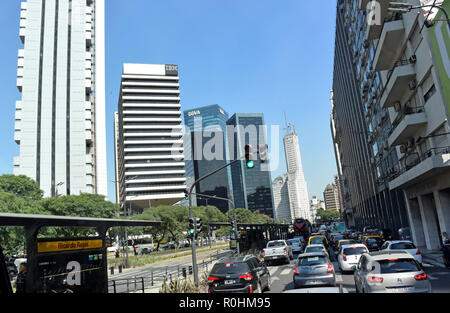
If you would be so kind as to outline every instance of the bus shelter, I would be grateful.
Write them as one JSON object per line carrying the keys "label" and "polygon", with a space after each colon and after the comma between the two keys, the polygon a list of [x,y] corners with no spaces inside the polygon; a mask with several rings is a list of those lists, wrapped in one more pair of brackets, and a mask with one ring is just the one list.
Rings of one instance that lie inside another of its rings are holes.
{"label": "bus shelter", "polygon": [[[106,235],[109,228],[114,227],[142,227],[159,226],[163,222],[155,221],[131,220],[96,218],[72,217],[44,215],[35,215],[4,213],[0,213],[0,226],[15,226],[24,227],[26,239],[27,268],[26,293],[41,293],[64,292],[64,287],[70,293],[108,293],[108,281]],[[44,227],[89,227],[97,230],[94,236],[79,238],[66,238],[38,239],[39,230]]]}

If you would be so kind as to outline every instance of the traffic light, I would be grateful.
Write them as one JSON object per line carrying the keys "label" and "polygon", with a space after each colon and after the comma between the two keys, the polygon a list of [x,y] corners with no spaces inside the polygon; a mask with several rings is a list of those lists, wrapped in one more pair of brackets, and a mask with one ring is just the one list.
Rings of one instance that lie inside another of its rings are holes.
{"label": "traffic light", "polygon": [[189,200],[189,193],[187,189],[185,191],[184,189],[185,199],[185,200]]}
{"label": "traffic light", "polygon": [[268,145],[266,144],[263,144],[259,145],[259,153],[258,151],[260,158],[260,162],[263,163],[267,162],[268,159],[267,156]]}
{"label": "traffic light", "polygon": [[189,218],[189,234],[190,236],[194,236],[195,232],[195,225],[194,218]]}
{"label": "traffic light", "polygon": [[247,168],[253,168],[255,165],[253,160],[252,147],[251,145],[245,145],[245,156],[246,164]]}
{"label": "traffic light", "polygon": [[202,226],[202,219],[200,218],[196,218],[196,231],[197,235],[201,230]]}

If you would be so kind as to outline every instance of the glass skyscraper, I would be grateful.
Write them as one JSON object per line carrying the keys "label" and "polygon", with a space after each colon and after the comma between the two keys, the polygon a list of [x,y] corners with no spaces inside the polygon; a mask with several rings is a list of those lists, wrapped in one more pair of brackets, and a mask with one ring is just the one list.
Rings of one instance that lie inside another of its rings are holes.
{"label": "glass skyscraper", "polygon": [[[188,188],[194,183],[194,181],[220,167],[225,165],[228,160],[226,150],[226,123],[229,114],[218,105],[216,104],[192,109],[184,112],[184,122],[189,131],[185,138],[186,175]],[[229,181],[230,183],[230,169],[227,168],[200,182],[193,191],[195,193],[221,197],[230,199],[231,195]],[[230,205],[228,201],[204,197],[196,197],[196,204],[199,206],[210,205],[215,206],[223,212],[228,211]],[[211,148],[213,156],[209,156],[203,153],[213,142],[222,145]]]}
{"label": "glass skyscraper", "polygon": [[[236,208],[246,208],[253,212],[256,211],[274,218],[274,211],[271,174],[270,171],[263,171],[259,159],[254,162],[255,166],[250,169],[245,166],[245,161],[237,162],[231,166],[231,171],[234,202]],[[265,138],[265,134],[260,133],[264,124],[264,119],[263,114],[243,113],[236,113],[227,121],[227,125],[235,127],[235,131],[232,133],[228,132],[228,140],[230,151],[230,156],[233,161],[244,153],[244,146],[251,143],[255,156],[258,145],[267,143],[267,139]],[[246,131],[249,127],[256,127],[256,138],[251,138]]]}

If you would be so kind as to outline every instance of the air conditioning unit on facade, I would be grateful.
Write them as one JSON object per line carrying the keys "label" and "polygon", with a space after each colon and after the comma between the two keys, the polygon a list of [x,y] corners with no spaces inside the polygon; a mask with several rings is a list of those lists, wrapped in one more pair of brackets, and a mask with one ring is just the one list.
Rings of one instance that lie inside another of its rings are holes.
{"label": "air conditioning unit on facade", "polygon": [[406,154],[408,149],[407,146],[408,145],[401,145],[400,147],[400,151],[402,154]]}
{"label": "air conditioning unit on facade", "polygon": [[416,55],[412,55],[409,59],[410,63],[416,63],[417,62],[417,58]]}
{"label": "air conditioning unit on facade", "polygon": [[409,86],[410,90],[415,90],[417,87],[417,81],[414,79],[409,82]]}
{"label": "air conditioning unit on facade", "polygon": [[395,112],[401,112],[402,107],[400,102],[396,102],[394,105]]}

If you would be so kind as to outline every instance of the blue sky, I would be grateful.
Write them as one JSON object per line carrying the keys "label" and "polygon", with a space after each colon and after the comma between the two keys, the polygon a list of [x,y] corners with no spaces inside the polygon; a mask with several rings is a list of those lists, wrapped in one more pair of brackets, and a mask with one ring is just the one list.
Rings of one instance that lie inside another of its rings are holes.
{"label": "blue sky", "polygon": [[[270,0],[106,0],[106,110],[109,199],[115,202],[114,175],[113,114],[116,110],[123,63],[179,64],[179,68],[182,110],[210,104],[219,104],[231,115],[236,112],[255,113],[264,113],[266,125],[280,125],[280,144],[282,141],[285,111],[290,123],[294,124],[299,135],[303,166],[308,186],[309,196],[316,195],[320,198],[326,185],[331,182],[336,171],[336,166],[329,124],[331,108],[329,99],[332,82],[335,27],[335,1]],[[2,148],[0,152],[0,174],[12,173],[14,156],[20,153],[14,141],[14,123],[15,101],[21,99],[16,87],[17,50],[23,47],[18,36],[19,28],[20,0],[15,0],[0,1],[0,37],[2,41],[0,52],[0,128]],[[282,144],[278,149],[280,154],[280,167],[272,173],[272,179],[286,171]]]}

